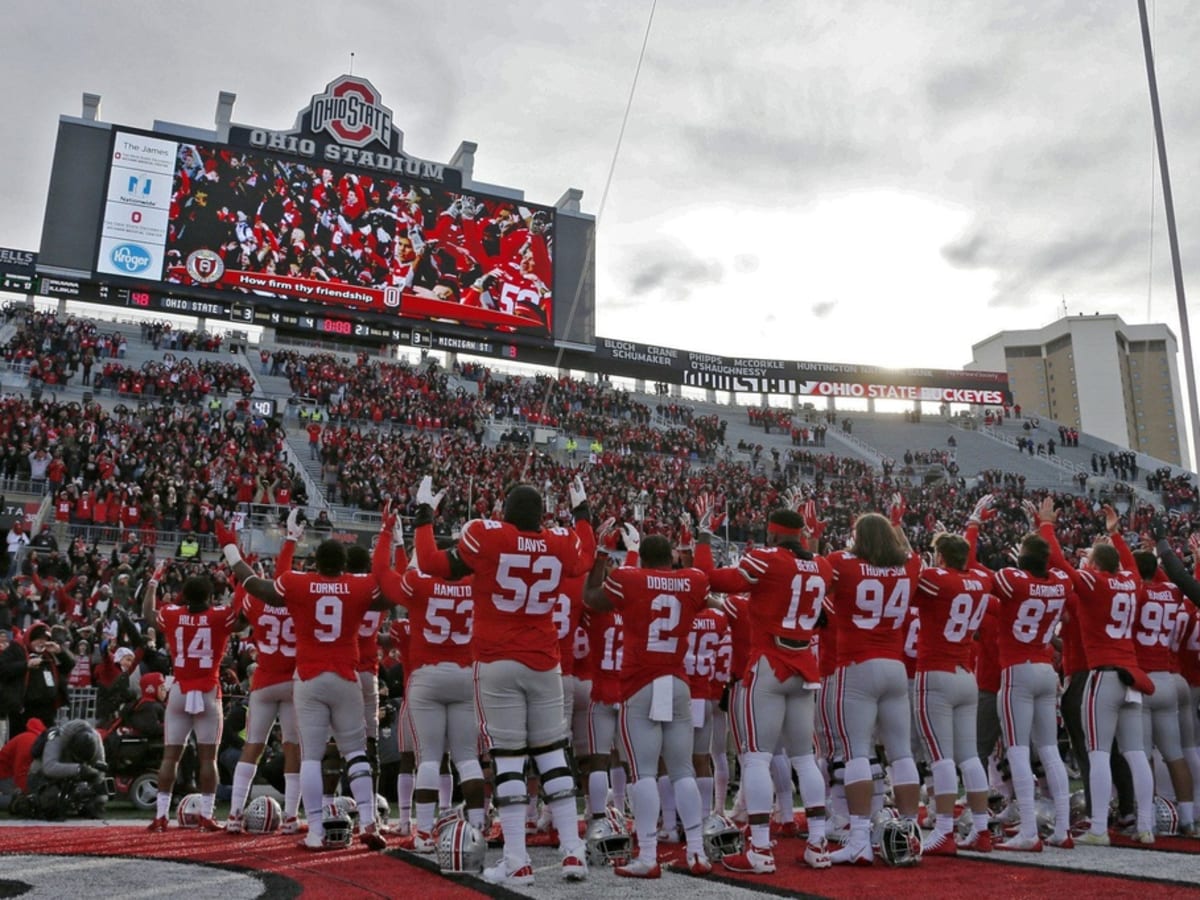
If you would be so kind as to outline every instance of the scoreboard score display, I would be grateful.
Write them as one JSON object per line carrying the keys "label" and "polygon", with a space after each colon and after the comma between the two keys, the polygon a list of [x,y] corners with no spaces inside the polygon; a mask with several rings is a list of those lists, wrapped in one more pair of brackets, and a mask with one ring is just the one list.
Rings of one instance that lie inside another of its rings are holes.
{"label": "scoreboard score display", "polygon": [[[285,133],[227,123],[211,130],[158,123],[150,130],[61,118],[37,270],[49,282],[50,295],[266,324],[342,339],[409,340],[414,322],[454,336],[485,335],[531,346],[549,347],[560,341],[589,347],[594,339],[594,218],[579,211],[575,194],[568,208],[532,203],[519,190],[473,184],[458,167],[414,158],[403,151],[403,136],[373,85],[356,76],[340,76],[299,112],[295,127]],[[556,298],[578,298],[572,315]]]}

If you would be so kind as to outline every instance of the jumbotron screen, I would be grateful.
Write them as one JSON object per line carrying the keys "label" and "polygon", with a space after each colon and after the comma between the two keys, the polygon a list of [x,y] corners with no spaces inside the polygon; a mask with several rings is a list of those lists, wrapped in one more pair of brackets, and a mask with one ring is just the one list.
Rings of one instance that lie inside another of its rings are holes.
{"label": "jumbotron screen", "polygon": [[555,210],[521,201],[456,192],[421,182],[222,145],[209,145],[116,129],[113,140],[95,269],[99,275],[175,284],[192,288],[298,300],[348,310],[439,321],[551,339],[553,335]]}

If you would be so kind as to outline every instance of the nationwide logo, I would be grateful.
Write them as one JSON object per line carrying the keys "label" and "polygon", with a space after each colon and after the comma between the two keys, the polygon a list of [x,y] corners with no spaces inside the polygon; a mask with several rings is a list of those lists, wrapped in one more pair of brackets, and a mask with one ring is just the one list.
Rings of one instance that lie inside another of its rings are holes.
{"label": "nationwide logo", "polygon": [[224,273],[225,267],[222,258],[216,253],[208,249],[199,249],[189,254],[186,260],[186,269],[190,277],[197,283],[208,284],[218,281]]}
{"label": "nationwide logo", "polygon": [[377,141],[386,149],[391,149],[393,120],[391,110],[382,105],[380,93],[365,79],[344,75],[329,84],[323,94],[314,95],[309,108],[309,127],[314,133],[326,131],[340,144],[361,148]]}
{"label": "nationwide logo", "polygon": [[115,246],[109,255],[113,266],[128,274],[138,274],[148,269],[152,263],[152,258],[148,251],[136,244],[127,243]]}

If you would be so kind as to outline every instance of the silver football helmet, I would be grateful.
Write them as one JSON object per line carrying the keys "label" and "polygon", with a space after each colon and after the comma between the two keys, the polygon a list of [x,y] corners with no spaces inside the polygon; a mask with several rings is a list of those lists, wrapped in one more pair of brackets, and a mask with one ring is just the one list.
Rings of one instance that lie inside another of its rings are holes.
{"label": "silver football helmet", "polygon": [[1072,827],[1079,825],[1083,820],[1088,819],[1089,813],[1086,795],[1085,791],[1081,789],[1076,791],[1071,794],[1069,802],[1069,807],[1070,823]]}
{"label": "silver football helmet", "polygon": [[919,829],[911,820],[897,819],[884,822],[880,829],[880,837],[879,852],[884,861],[890,866],[909,866],[917,864],[920,860],[922,851],[922,841]]}
{"label": "silver football helmet", "polygon": [[333,805],[337,807],[340,811],[350,819],[353,825],[357,828],[359,820],[359,813],[356,801],[350,796],[340,795],[333,798]]}
{"label": "silver football helmet", "polygon": [[381,794],[376,794],[375,799],[375,822],[381,828],[386,827],[390,819],[390,806],[388,800]]}
{"label": "silver football helmet", "polygon": [[322,845],[326,848],[333,849],[349,847],[353,839],[354,827],[348,814],[335,802],[328,805],[323,811],[322,826],[323,834]]}
{"label": "silver football helmet", "polygon": [[1177,808],[1175,803],[1155,794],[1153,801],[1154,815],[1154,826],[1155,834],[1163,836],[1177,835],[1179,828],[1179,820]]}
{"label": "silver football helmet", "polygon": [[727,817],[719,814],[712,814],[702,821],[702,839],[705,852],[709,860],[714,861],[721,859],[725,856],[741,853],[744,848],[744,836],[740,829]]}
{"label": "silver football helmet", "polygon": [[594,867],[623,864],[632,857],[632,838],[628,833],[616,826],[609,816],[591,820],[586,833],[586,852],[587,862]]}
{"label": "silver football helmet", "polygon": [[184,828],[194,828],[198,827],[201,816],[202,799],[200,794],[194,793],[184,796],[178,803],[176,814],[178,824]]}
{"label": "silver football helmet", "polygon": [[1054,834],[1056,823],[1056,813],[1053,801],[1046,797],[1038,797],[1035,802],[1035,810],[1037,829],[1040,837],[1044,839]]}
{"label": "silver football helmet", "polygon": [[251,834],[266,834],[276,832],[282,823],[282,811],[278,802],[270,796],[263,795],[254,799],[245,807],[243,816],[244,830]]}
{"label": "silver football helmet", "polygon": [[899,813],[894,807],[883,806],[872,815],[870,821],[870,842],[872,847],[878,851],[880,847],[883,826],[888,823],[899,819]]}
{"label": "silver football helmet", "polygon": [[480,831],[468,822],[459,817],[449,821],[436,832],[435,852],[437,861],[442,873],[447,875],[468,874],[477,875],[483,871],[486,851],[486,843]]}

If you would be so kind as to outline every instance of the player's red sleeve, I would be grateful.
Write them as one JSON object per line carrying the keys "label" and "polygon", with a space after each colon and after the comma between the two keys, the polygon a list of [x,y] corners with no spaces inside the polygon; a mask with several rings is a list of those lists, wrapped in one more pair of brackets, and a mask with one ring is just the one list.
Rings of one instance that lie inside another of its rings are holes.
{"label": "player's red sleeve", "polygon": [[1140,586],[1143,580],[1138,569],[1137,564],[1126,542],[1120,533],[1117,532],[1110,535],[1111,542],[1116,549],[1120,559],[1121,566],[1133,574],[1136,583]]}
{"label": "player's red sleeve", "polygon": [[698,543],[694,552],[693,559],[693,563],[694,567],[707,574],[711,574],[715,567],[711,545],[707,543]]}
{"label": "player's red sleeve", "polygon": [[390,566],[391,550],[390,541],[381,534],[372,556],[372,573],[379,585],[380,592],[390,603],[395,604],[401,601],[402,591],[401,581],[403,576]]}
{"label": "player's red sleeve", "polygon": [[294,554],[296,545],[295,540],[287,539],[282,544],[279,554],[277,555],[275,568],[277,574],[292,570]]}
{"label": "player's red sleeve", "polygon": [[708,574],[711,589],[720,593],[738,593],[746,591],[751,587],[751,583],[744,572],[737,566],[710,570]]}
{"label": "player's red sleeve", "polygon": [[1070,574],[1073,581],[1077,573],[1074,567],[1066,560],[1055,531],[1053,523],[1044,522],[1039,525],[1039,534],[1046,539],[1050,546],[1050,562],[1052,566],[1062,569]]}
{"label": "player's red sleeve", "polygon": [[417,556],[418,566],[422,572],[444,578],[448,578],[451,573],[449,558],[446,552],[438,549],[431,523],[417,527],[414,531],[414,550]]}
{"label": "player's red sleeve", "polygon": [[572,578],[587,574],[593,568],[596,554],[596,544],[595,535],[590,522],[586,520],[578,520],[575,525],[575,533],[577,537],[578,557],[576,565],[571,568],[568,573]]}
{"label": "player's red sleeve", "polygon": [[968,569],[974,568],[978,565],[977,556],[977,547],[979,531],[979,524],[973,522],[968,524],[964,536],[968,544],[969,550],[967,564]]}

